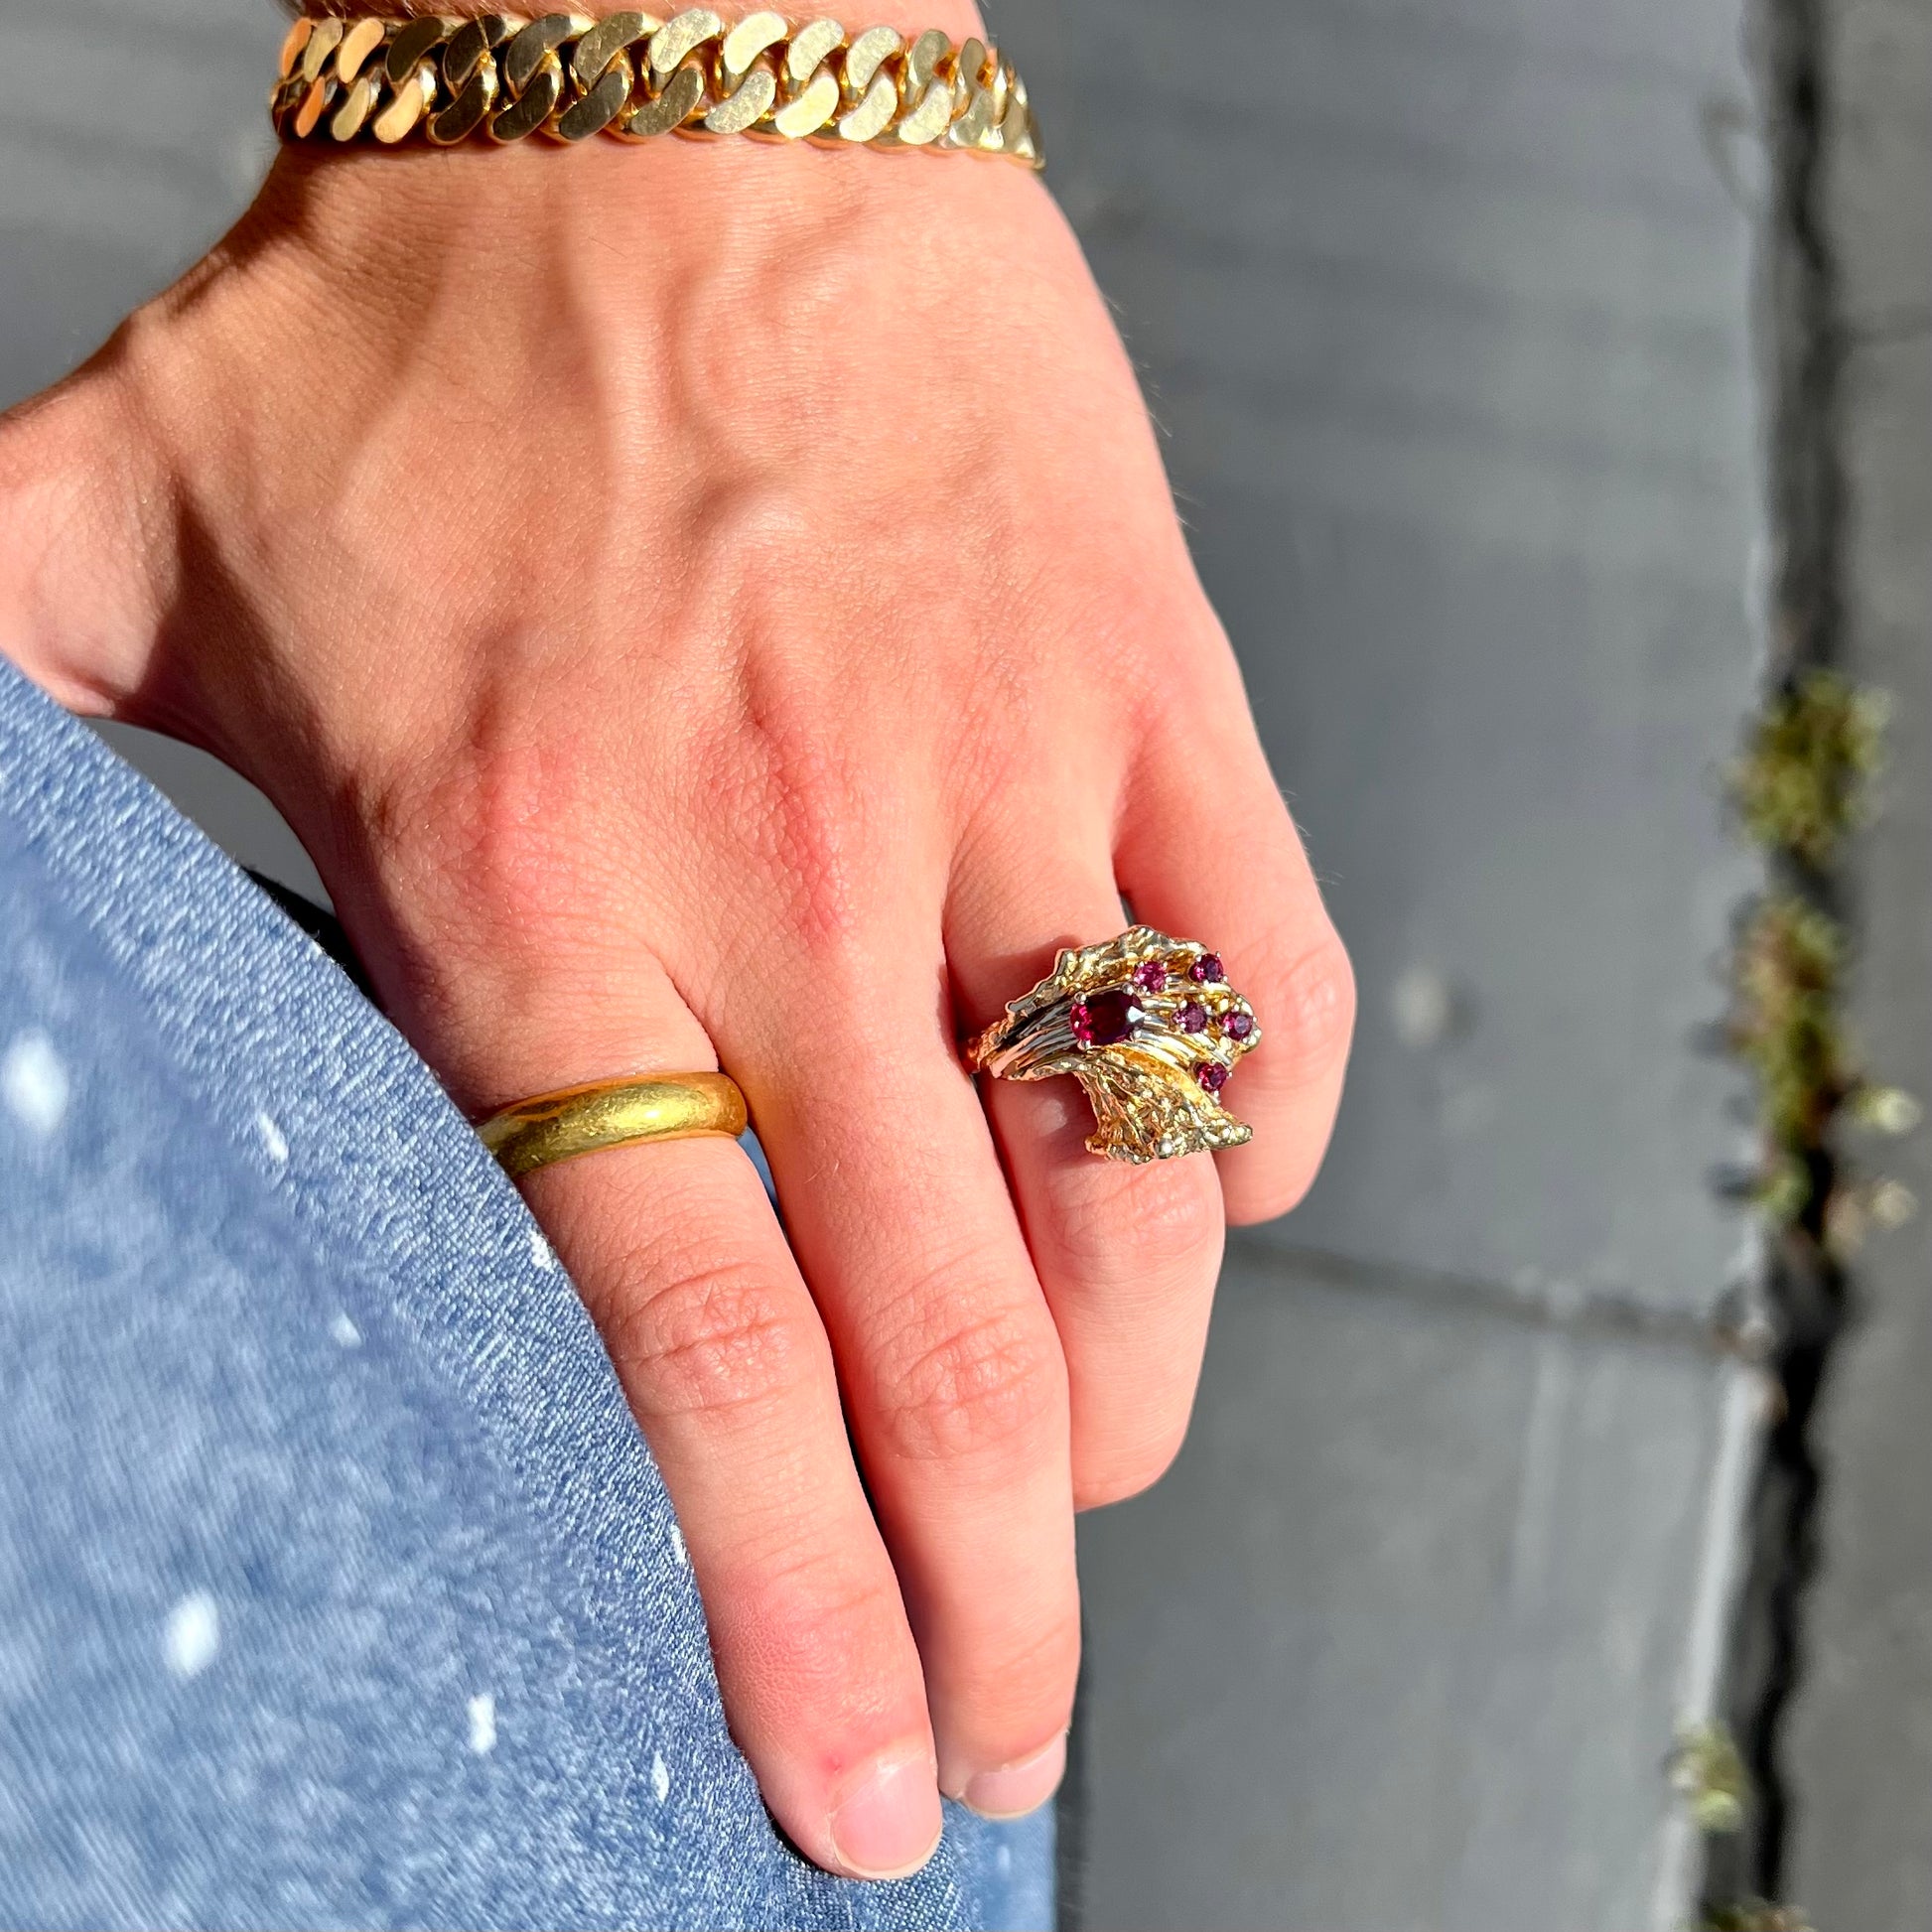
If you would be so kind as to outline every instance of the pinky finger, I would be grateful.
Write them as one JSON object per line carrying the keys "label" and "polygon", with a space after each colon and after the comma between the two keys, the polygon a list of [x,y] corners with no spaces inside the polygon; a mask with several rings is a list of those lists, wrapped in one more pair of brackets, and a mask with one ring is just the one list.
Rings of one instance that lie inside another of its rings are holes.
{"label": "pinky finger", "polygon": [[[1231,983],[1250,1001],[1262,1025],[1262,1047],[1245,1059],[1223,1099],[1256,1130],[1253,1142],[1217,1157],[1229,1220],[1247,1224],[1284,1214],[1305,1196],[1322,1162],[1338,1108],[1354,1023],[1356,991],[1347,954],[1324,905],[1301,840],[1254,738],[1219,759],[1162,749],[1144,762],[1130,796],[1116,855],[1117,874],[1138,917],[1167,932],[1207,943],[1222,955]],[[1201,825],[1233,828],[1234,836],[1202,841]]]}

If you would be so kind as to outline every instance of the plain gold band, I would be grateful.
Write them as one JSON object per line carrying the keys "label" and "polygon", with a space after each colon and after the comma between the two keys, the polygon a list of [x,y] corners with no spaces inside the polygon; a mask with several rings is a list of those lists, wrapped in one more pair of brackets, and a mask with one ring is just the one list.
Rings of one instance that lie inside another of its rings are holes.
{"label": "plain gold band", "polygon": [[748,1127],[748,1110],[742,1090],[726,1074],[680,1071],[592,1083],[533,1097],[494,1115],[478,1129],[481,1139],[513,1179],[589,1153],[648,1143],[714,1137],[737,1139]]}

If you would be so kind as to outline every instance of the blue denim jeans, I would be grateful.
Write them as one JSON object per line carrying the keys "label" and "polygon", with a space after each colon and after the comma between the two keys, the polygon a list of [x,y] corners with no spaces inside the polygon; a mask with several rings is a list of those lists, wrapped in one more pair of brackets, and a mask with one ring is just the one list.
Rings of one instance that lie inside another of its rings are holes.
{"label": "blue denim jeans", "polygon": [[869,1887],[828,1878],[775,1833],[723,1720],[700,1607],[668,1500],[593,1327],[530,1216],[419,1060],[331,961],[139,777],[0,661],[0,1922],[25,1925],[1040,1927],[1051,1922],[1051,1822],[997,1827],[950,1808],[942,1851],[916,1879]]}

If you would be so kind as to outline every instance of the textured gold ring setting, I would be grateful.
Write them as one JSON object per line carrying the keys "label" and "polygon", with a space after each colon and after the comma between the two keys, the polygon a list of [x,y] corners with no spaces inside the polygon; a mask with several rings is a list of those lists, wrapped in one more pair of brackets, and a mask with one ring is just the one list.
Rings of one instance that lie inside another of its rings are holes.
{"label": "textured gold ring setting", "polygon": [[1097,1129],[1085,1145],[1098,1156],[1139,1164],[1238,1146],[1252,1139],[1252,1129],[1224,1109],[1219,1098],[1237,1062],[1260,1042],[1260,1029],[1250,1005],[1228,986],[1220,957],[1196,942],[1175,939],[1146,926],[1135,926],[1112,942],[1059,952],[1052,972],[1019,1000],[967,1049],[968,1065],[997,1077],[1034,1081],[1067,1074],[1079,1081],[1093,1110]]}
{"label": "textured gold ring setting", "polygon": [[477,1129],[483,1142],[513,1178],[590,1153],[650,1143],[713,1137],[738,1139],[747,1130],[748,1112],[743,1092],[727,1075],[713,1072],[681,1072],[633,1076],[578,1086],[537,1096],[497,1113]]}

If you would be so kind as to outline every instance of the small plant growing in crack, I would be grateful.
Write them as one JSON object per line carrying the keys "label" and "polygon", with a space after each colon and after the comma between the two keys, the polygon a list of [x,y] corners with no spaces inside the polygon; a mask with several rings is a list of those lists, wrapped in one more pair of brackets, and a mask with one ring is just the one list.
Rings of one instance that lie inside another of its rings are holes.
{"label": "small plant growing in crack", "polygon": [[1728,787],[1747,835],[1763,850],[1787,855],[1818,874],[1829,865],[1844,834],[1868,821],[1870,782],[1878,772],[1889,701],[1829,670],[1812,670],[1774,694],[1752,724],[1744,752],[1731,768]]}
{"label": "small plant growing in crack", "polygon": [[1732,1904],[1707,1909],[1701,1920],[1702,1932],[1815,1932],[1811,1922],[1800,1908],[1776,1904],[1762,1899],[1746,1899]]}
{"label": "small plant growing in crack", "polygon": [[1748,1773],[1733,1739],[1723,1725],[1712,1723],[1687,1727],[1679,1736],[1670,1761],[1670,1779],[1701,1831],[1727,1835],[1741,1830],[1749,1791]]}
{"label": "small plant growing in crack", "polygon": [[1757,1133],[1756,1161],[1741,1186],[1765,1225],[1775,1397],[1751,1516],[1759,1552],[1747,1589],[1755,1660],[1734,1704],[1741,1743],[1717,1724],[1681,1742],[1672,1771],[1711,1847],[1702,1923],[1708,1932],[1811,1932],[1803,1913],[1772,1901],[1782,1870],[1788,1803],[1778,1764],[1779,1722],[1801,1666],[1800,1602],[1816,1552],[1812,1527],[1821,1479],[1809,1437],[1825,1367],[1848,1314],[1844,1262],[1872,1225],[1898,1225],[1916,1206],[1901,1182],[1856,1174],[1843,1147],[1848,1128],[1908,1133],[1920,1119],[1915,1100],[1871,1078],[1846,1033],[1843,1012],[1849,949],[1836,868],[1845,837],[1867,820],[1870,785],[1879,768],[1886,703],[1826,668],[1796,669],[1768,695],[1727,777],[1736,816],[1765,859],[1766,889],[1739,914],[1729,964],[1725,1045],[1751,1072]]}
{"label": "small plant growing in crack", "polygon": [[1892,1134],[1912,1131],[1921,1110],[1909,1095],[1869,1079],[1848,1039],[1841,1016],[1848,948],[1843,927],[1824,907],[1826,875],[1846,834],[1867,821],[1869,784],[1878,770],[1887,703],[1831,671],[1815,670],[1796,678],[1768,700],[1729,775],[1731,796],[1744,827],[1766,855],[1772,884],[1740,921],[1731,961],[1731,1008],[1725,1032],[1727,1045],[1755,1076],[1760,1164],[1744,1187],[1776,1234],[1814,1238],[1835,1255],[1851,1253],[1870,1225],[1897,1226],[1916,1208],[1910,1192],[1894,1179],[1853,1180],[1836,1148],[1841,1121]]}

